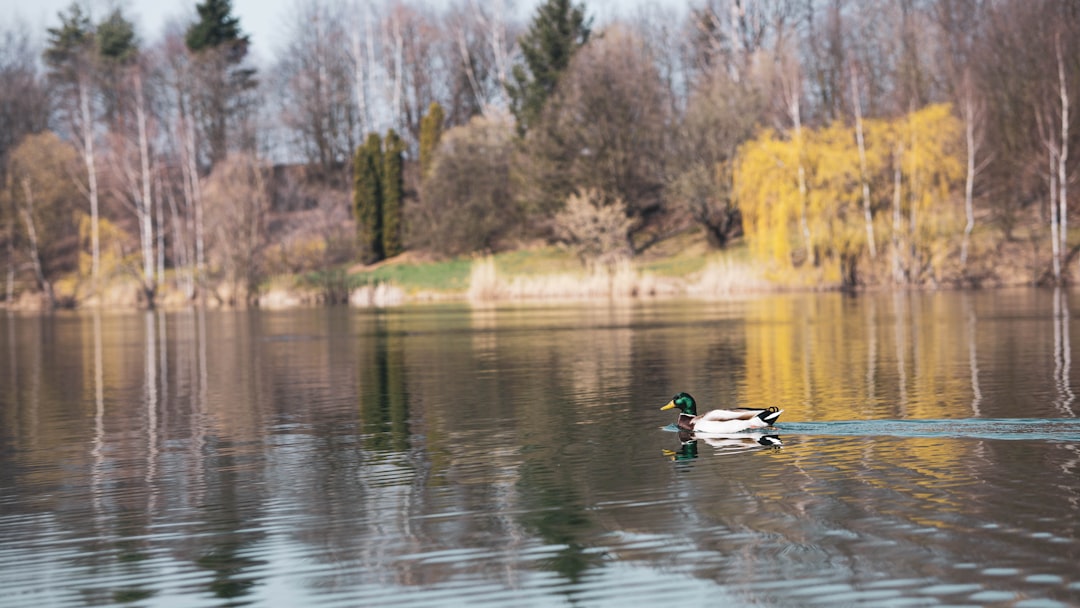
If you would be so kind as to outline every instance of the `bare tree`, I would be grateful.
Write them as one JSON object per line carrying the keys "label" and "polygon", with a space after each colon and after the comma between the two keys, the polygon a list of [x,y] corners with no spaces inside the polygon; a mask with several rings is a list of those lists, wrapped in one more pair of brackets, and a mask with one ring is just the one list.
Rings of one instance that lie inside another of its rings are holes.
{"label": "bare tree", "polygon": [[207,210],[212,228],[210,244],[214,260],[230,290],[221,298],[230,304],[240,304],[250,301],[256,296],[263,269],[262,255],[266,244],[266,217],[269,206],[265,166],[252,156],[239,154],[231,156],[217,168],[208,180],[206,192]]}
{"label": "bare tree", "polygon": [[[362,84],[357,82],[356,66],[364,64],[350,57],[350,39],[343,5],[335,0],[302,0],[297,7],[297,19],[289,31],[290,41],[275,71],[280,99],[282,124],[294,134],[292,140],[303,153],[307,163],[321,167],[326,174],[342,167],[358,144],[366,101]],[[357,104],[354,96],[359,90],[361,103]]]}
{"label": "bare tree", "polygon": [[482,4],[476,0],[458,0],[445,16],[446,29],[453,37],[453,46],[456,51],[456,60],[446,65],[449,90],[445,93],[451,103],[447,107],[450,124],[462,124],[474,115],[508,107],[504,84],[509,76],[510,60],[514,45],[513,26],[507,21],[505,0]]}
{"label": "bare tree", "polygon": [[767,83],[756,82],[748,76],[739,83],[734,83],[726,70],[718,69],[711,77],[702,77],[689,97],[673,146],[675,161],[666,195],[681,208],[686,210],[692,220],[705,228],[707,239],[715,247],[725,247],[730,240],[741,233],[741,213],[733,197],[734,167],[739,146],[751,138],[766,114]]}
{"label": "bare tree", "polygon": [[1038,132],[1046,151],[1048,162],[1046,172],[1048,183],[1049,205],[1051,228],[1052,271],[1055,283],[1060,283],[1062,279],[1063,264],[1067,251],[1067,184],[1068,180],[1067,163],[1069,152],[1069,122],[1070,106],[1064,57],[1061,38],[1059,34],[1054,38],[1054,45],[1056,64],[1056,82],[1053,87],[1057,95],[1056,106],[1051,105],[1038,108],[1035,113]]}
{"label": "bare tree", "polygon": [[510,164],[513,147],[513,126],[506,116],[474,116],[467,125],[454,127],[442,135],[430,170],[424,181],[422,198],[411,203],[407,210],[410,221],[407,225],[407,244],[414,248],[424,247],[444,256],[495,249],[522,219],[516,206],[508,204],[512,199]]}
{"label": "bare tree", "polygon": [[446,74],[442,61],[455,56],[451,33],[442,31],[434,16],[421,11],[399,0],[389,8],[389,13],[382,23],[383,39],[383,67],[390,77],[387,87],[391,117],[390,127],[398,131],[411,149],[419,140],[420,122],[431,102],[440,100],[437,77]]}
{"label": "bare tree", "polygon": [[144,66],[136,62],[124,69],[124,83],[117,87],[130,94],[130,103],[123,104],[123,114],[113,126],[112,151],[111,159],[116,169],[121,187],[120,197],[127,202],[135,217],[139,235],[141,266],[138,275],[147,307],[154,308],[159,278],[156,268],[154,207],[151,140],[153,136],[143,75]]}
{"label": "bare tree", "polygon": [[[6,174],[9,154],[26,135],[40,132],[46,128],[49,115],[49,98],[37,66],[39,51],[31,44],[26,24],[15,23],[0,33],[0,82],[5,83],[0,89],[0,185],[7,182]],[[0,208],[0,224],[4,229],[4,233],[0,238],[5,241],[6,264],[5,293],[7,302],[13,298],[16,269],[16,239],[18,220],[13,209]]]}
{"label": "bare tree", "polygon": [[989,158],[977,162],[977,158],[983,142],[984,132],[982,128],[983,112],[983,104],[975,99],[976,93],[971,82],[970,72],[965,72],[961,102],[961,113],[964,124],[966,160],[964,200],[965,214],[966,219],[961,249],[961,265],[966,267],[968,255],[970,236],[975,226],[974,203],[975,178],[978,174],[989,162]]}
{"label": "bare tree", "polygon": [[162,156],[168,159],[162,170],[166,176],[163,195],[170,209],[174,262],[177,266],[177,277],[183,292],[189,300],[205,294],[206,245],[202,189],[199,165],[199,132],[194,114],[195,100],[191,86],[193,65],[183,37],[183,25],[172,23],[155,52],[161,57],[162,91],[159,101],[161,105],[162,132],[168,135],[162,138]]}
{"label": "bare tree", "polygon": [[572,193],[568,198],[564,207],[554,218],[555,236],[573,248],[584,263],[611,266],[630,257],[633,251],[629,237],[632,221],[627,215],[625,204],[619,199],[610,200],[605,194],[594,189],[588,189],[582,192]]}
{"label": "bare tree", "polygon": [[8,154],[25,135],[42,131],[47,127],[50,100],[39,72],[37,57],[40,51],[31,43],[26,24],[14,23],[0,32],[0,82],[5,83],[0,89],[0,172]]}

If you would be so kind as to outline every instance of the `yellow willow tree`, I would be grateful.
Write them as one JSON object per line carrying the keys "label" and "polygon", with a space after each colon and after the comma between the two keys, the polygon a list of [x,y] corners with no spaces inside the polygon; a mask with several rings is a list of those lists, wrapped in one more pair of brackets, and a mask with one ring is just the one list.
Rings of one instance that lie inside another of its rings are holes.
{"label": "yellow willow tree", "polygon": [[795,142],[779,138],[775,132],[768,130],[742,146],[738,155],[734,181],[734,196],[741,208],[744,230],[753,253],[759,259],[772,261],[781,265],[800,264],[809,257],[808,252],[797,257],[793,255],[800,245],[795,241],[802,236],[797,225],[802,215],[802,199],[800,195],[798,177],[799,149]]}
{"label": "yellow willow tree", "polygon": [[902,150],[897,160],[901,178],[897,194],[901,206],[900,217],[907,220],[892,228],[898,232],[896,241],[902,249],[896,253],[903,265],[904,275],[910,284],[940,279],[941,266],[963,230],[963,220],[952,200],[952,191],[964,178],[963,126],[948,104],[933,104],[894,122],[891,130],[893,150]]}
{"label": "yellow willow tree", "polygon": [[[859,272],[861,263],[871,264],[868,236],[877,234],[875,246],[887,241],[899,244],[908,280],[920,281],[948,249],[949,238],[958,234],[957,217],[949,201],[951,185],[963,177],[963,166],[957,154],[961,127],[947,105],[933,105],[894,121],[863,120],[864,151],[861,159],[855,128],[838,122],[821,129],[802,129],[801,142],[782,138],[767,130],[741,148],[737,161],[735,195],[743,215],[744,229],[753,252],[759,259],[771,261],[778,270],[811,267],[818,281],[852,287],[868,278]],[[803,221],[810,233],[809,251],[802,245]],[[805,197],[800,191],[800,153],[805,190]],[[873,229],[868,229],[866,220],[868,207]]]}
{"label": "yellow willow tree", "polygon": [[[859,154],[852,130],[839,122],[822,129],[803,129],[799,138],[779,139],[773,132],[766,132],[742,147],[738,161],[735,190],[743,214],[744,230],[757,258],[770,261],[781,269],[812,267],[819,280],[851,286],[856,283],[859,258],[867,246],[867,232],[864,220]],[[877,155],[868,154],[867,159],[877,159]],[[810,235],[809,242],[804,244],[806,234]],[[802,172],[800,177],[800,153]]]}

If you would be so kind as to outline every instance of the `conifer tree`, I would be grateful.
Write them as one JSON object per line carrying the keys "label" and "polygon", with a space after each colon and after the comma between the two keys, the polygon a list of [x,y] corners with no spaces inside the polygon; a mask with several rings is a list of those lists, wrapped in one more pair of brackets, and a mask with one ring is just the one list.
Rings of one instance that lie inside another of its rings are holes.
{"label": "conifer tree", "polygon": [[585,17],[584,5],[572,5],[570,0],[548,0],[537,9],[528,31],[518,40],[525,63],[514,66],[512,80],[507,86],[511,109],[516,121],[519,135],[523,135],[536,123],[547,100],[554,91],[560,75],[566,70],[574,53],[587,42],[590,34],[591,20]]}
{"label": "conifer tree", "polygon": [[250,38],[240,30],[239,17],[233,16],[231,0],[206,0],[196,6],[199,18],[186,32],[185,43],[196,58],[197,85],[195,90],[196,108],[209,149],[209,161],[212,166],[225,158],[229,148],[229,124],[244,108],[244,93],[256,87],[255,70],[241,65],[247,54]]}
{"label": "conifer tree", "polygon": [[401,225],[403,196],[404,198],[403,163],[404,143],[392,128],[387,134],[385,140],[382,176],[382,236],[383,254],[388,258],[402,253]]}
{"label": "conifer tree", "polygon": [[429,107],[428,112],[421,120],[421,128],[419,138],[419,158],[421,174],[421,179],[426,178],[429,173],[442,132],[445,116],[443,108],[436,102],[432,102]]}
{"label": "conifer tree", "polygon": [[364,253],[367,262],[374,262],[384,258],[382,238],[382,194],[381,181],[382,147],[380,137],[373,132],[368,137],[364,145],[358,147],[354,159],[354,216],[356,221],[358,243]]}
{"label": "conifer tree", "polygon": [[239,18],[232,15],[231,0],[206,0],[195,6],[200,19],[187,30],[185,41],[189,49],[196,53],[221,47],[229,47],[231,51],[231,63],[237,63],[246,53],[249,40],[247,35],[242,34],[239,24]]}

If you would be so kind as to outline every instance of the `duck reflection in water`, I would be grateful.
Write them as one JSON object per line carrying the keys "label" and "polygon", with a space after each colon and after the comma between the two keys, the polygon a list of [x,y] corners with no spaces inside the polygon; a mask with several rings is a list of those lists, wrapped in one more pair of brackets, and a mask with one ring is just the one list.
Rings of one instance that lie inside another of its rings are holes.
{"label": "duck reflection in water", "polygon": [[698,457],[698,440],[703,441],[717,450],[729,453],[750,451],[765,448],[779,450],[782,446],[782,442],[779,436],[774,434],[750,433],[710,434],[702,434],[681,430],[678,433],[681,445],[678,451],[663,450],[663,454],[674,461],[692,460]]}

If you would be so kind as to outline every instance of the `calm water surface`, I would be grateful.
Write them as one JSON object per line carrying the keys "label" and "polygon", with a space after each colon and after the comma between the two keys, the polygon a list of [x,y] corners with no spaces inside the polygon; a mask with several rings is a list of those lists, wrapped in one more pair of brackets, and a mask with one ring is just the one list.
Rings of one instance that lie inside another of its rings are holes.
{"label": "calm water surface", "polygon": [[[1080,606],[1080,373],[1072,354],[1080,339],[1080,295],[1024,290],[977,293],[773,296],[726,302],[676,301],[598,305],[432,306],[380,311],[329,309],[276,312],[194,312],[0,317],[0,606],[398,606],[847,605]],[[725,439],[680,437],[659,407],[679,390],[691,391],[703,406],[778,406],[786,410],[772,434],[782,447],[755,435]]]}

